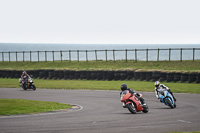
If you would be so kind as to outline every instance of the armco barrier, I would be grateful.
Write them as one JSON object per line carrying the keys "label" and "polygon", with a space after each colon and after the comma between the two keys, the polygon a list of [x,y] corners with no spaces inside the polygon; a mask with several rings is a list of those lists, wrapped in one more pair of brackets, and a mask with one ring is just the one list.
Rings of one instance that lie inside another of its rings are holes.
{"label": "armco barrier", "polygon": [[[153,71],[146,71],[148,72],[140,71],[105,71],[101,70],[97,71],[80,71],[62,70],[28,70],[27,72],[28,74],[33,76],[33,78],[46,79],[61,79],[70,80],[75,79],[98,80],[117,80],[115,81],[122,80],[133,80],[150,81],[154,81],[158,80],[162,82],[164,81],[171,82],[181,82],[196,83],[200,83],[200,73],[177,73],[171,72],[165,73],[167,72]],[[21,75],[23,71],[15,70],[0,70],[0,78],[20,78]]]}

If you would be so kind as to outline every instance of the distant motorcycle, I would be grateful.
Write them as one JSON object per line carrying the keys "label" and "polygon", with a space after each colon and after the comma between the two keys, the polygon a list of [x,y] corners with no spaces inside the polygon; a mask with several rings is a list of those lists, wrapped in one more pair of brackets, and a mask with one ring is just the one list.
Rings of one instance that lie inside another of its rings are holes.
{"label": "distant motorcycle", "polygon": [[29,75],[28,77],[26,76],[22,77],[25,79],[23,81],[20,77],[19,82],[20,83],[22,84],[18,85],[24,89],[24,90],[31,89],[36,90],[36,86],[34,84],[33,80]]}
{"label": "distant motorcycle", "polygon": [[[122,92],[121,95],[121,103],[122,101],[124,105],[123,106],[124,108],[128,108],[129,111],[134,114],[137,112],[143,111],[141,112],[146,113],[150,110],[149,109],[146,103],[143,103],[143,106],[140,101],[139,99],[138,101],[138,98],[132,94],[128,92],[130,91],[126,90]],[[142,94],[140,94],[140,97],[142,97]]]}
{"label": "distant motorcycle", "polygon": [[168,106],[172,108],[172,109],[176,107],[176,103],[174,99],[173,100],[173,96],[166,90],[163,89],[159,90],[159,95],[158,96],[161,102]]}

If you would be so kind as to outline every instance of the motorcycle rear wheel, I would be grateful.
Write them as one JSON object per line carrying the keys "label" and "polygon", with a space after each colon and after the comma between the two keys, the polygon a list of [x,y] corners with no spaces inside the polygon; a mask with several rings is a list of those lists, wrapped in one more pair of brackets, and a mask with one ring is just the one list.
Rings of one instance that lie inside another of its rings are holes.
{"label": "motorcycle rear wheel", "polygon": [[129,111],[133,114],[136,114],[136,108],[134,104],[135,103],[129,103],[131,104],[127,104],[127,107]]}
{"label": "motorcycle rear wheel", "polygon": [[26,90],[28,89],[24,86],[21,87],[25,90]]}

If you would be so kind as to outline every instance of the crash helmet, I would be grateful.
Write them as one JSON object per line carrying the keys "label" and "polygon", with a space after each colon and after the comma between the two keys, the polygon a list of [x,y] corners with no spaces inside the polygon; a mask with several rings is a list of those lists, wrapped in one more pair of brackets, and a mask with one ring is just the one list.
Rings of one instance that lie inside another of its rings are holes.
{"label": "crash helmet", "polygon": [[25,75],[28,73],[25,71],[24,70],[22,74]]}
{"label": "crash helmet", "polygon": [[156,86],[154,87],[159,87],[160,86],[160,82],[158,81],[156,81],[154,85]]}
{"label": "crash helmet", "polygon": [[127,85],[126,84],[122,84],[121,87],[121,91],[123,91],[127,89]]}

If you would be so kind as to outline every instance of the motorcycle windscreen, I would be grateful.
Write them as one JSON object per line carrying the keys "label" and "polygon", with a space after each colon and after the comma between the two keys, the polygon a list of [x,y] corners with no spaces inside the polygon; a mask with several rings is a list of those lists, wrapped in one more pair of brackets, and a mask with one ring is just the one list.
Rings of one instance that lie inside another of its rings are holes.
{"label": "motorcycle windscreen", "polygon": [[122,92],[121,95],[121,102],[123,102],[130,97],[131,94],[130,94],[128,90],[126,90]]}

